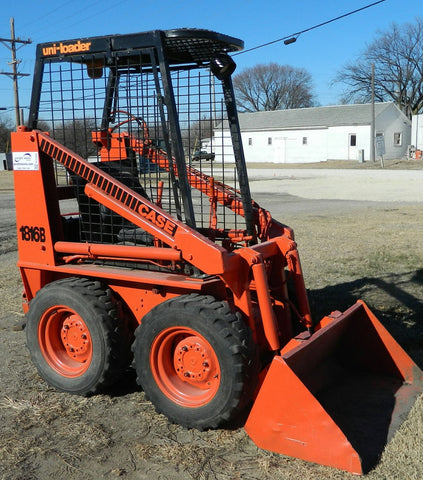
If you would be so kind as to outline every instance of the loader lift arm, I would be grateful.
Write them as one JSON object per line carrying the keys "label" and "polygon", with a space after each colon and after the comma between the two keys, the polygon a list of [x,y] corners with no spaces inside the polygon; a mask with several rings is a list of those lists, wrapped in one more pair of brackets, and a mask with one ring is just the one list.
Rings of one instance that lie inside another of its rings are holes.
{"label": "loader lift arm", "polygon": [[[101,131],[92,133],[93,142],[98,146],[102,161],[113,161],[114,157],[113,152],[117,151],[123,140],[127,139],[131,149],[138,154],[159,167],[178,176],[178,170],[174,157],[170,159],[166,151],[158,147],[152,142],[146,122],[141,118],[132,117],[128,112],[120,112],[127,114],[130,118],[119,123],[105,132]],[[214,201],[230,209],[238,215],[245,216],[245,203],[241,198],[241,191],[222,182],[190,165],[186,165],[187,176],[189,185],[207,195],[210,199],[212,211],[211,215],[215,214]],[[256,243],[258,238],[261,242],[269,239],[269,230],[272,230],[272,235],[289,235],[293,240],[293,233],[291,229],[276,222],[272,218],[270,212],[259,206],[255,201],[251,199],[252,224],[254,228],[253,234],[248,235],[247,231],[227,232],[227,237],[234,243],[242,241]],[[137,122],[142,126],[143,136],[141,140],[126,132],[114,133],[114,129],[132,120]]]}
{"label": "loader lift arm", "polygon": [[[34,131],[29,134],[39,145],[40,151],[55,159],[70,171],[87,181],[85,189],[87,196],[97,201],[161,240],[171,248],[180,250],[187,259],[207,274],[223,274],[227,268],[226,263],[230,263],[232,257],[223,248],[216,245],[203,236],[196,234],[183,223],[173,219],[165,212],[145,198],[137,194],[115,179],[77,155],[44,133]],[[213,271],[210,270],[210,265],[213,265]]]}

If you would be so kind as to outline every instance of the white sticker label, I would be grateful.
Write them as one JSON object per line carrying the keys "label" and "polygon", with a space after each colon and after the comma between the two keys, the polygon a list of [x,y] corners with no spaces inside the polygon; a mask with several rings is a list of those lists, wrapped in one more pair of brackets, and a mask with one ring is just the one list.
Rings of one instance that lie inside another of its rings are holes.
{"label": "white sticker label", "polygon": [[39,170],[39,165],[38,152],[13,152],[13,170],[23,170],[32,171]]}

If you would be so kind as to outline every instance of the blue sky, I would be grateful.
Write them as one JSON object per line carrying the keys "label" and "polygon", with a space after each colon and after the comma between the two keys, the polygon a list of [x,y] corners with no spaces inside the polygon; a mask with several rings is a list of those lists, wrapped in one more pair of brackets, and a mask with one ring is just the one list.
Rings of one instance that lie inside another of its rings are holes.
{"label": "blue sky", "polygon": [[[375,2],[377,0],[305,0],[301,1],[269,0],[178,0],[71,0],[43,1],[39,0],[16,2],[0,0],[0,38],[10,38],[10,17],[14,18],[16,36],[25,40],[30,38],[33,43],[19,49],[16,56],[20,59],[19,72],[33,74],[36,43],[118,33],[131,33],[141,31],[190,27],[209,29],[244,39],[246,49],[295,33]],[[301,35],[295,43],[286,46],[281,42],[239,55],[235,59],[239,70],[261,63],[277,62],[307,69],[312,76],[317,103],[324,105],[337,104],[341,93],[341,86],[331,86],[331,82],[339,69],[348,61],[354,60],[374,38],[378,31],[384,31],[393,23],[403,24],[423,16],[423,0],[386,0],[380,4]],[[7,116],[13,119],[13,81],[8,77],[0,74],[0,107],[7,107],[7,111],[0,111],[0,118]],[[32,76],[19,79],[20,103],[26,119],[31,91]],[[0,71],[10,72],[10,50],[0,43]]]}

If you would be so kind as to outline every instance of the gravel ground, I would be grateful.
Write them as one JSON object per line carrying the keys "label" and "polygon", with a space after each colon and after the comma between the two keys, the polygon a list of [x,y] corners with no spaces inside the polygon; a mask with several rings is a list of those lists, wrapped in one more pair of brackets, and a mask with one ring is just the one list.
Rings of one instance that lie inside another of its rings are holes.
{"label": "gravel ground", "polygon": [[423,170],[414,171],[396,170],[353,170],[329,169],[325,170],[313,169],[250,169],[249,174],[252,192],[283,193],[307,199],[326,200],[342,200],[374,202],[423,202]]}

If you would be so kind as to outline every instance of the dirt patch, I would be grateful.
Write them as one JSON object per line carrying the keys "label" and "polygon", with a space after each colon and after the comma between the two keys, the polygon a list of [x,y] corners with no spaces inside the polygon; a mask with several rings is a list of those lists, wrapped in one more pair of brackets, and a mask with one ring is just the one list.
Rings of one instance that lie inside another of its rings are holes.
{"label": "dirt patch", "polygon": [[[199,432],[169,424],[164,416],[158,415],[135,384],[133,372],[129,371],[117,389],[110,394],[84,398],[56,392],[47,386],[38,376],[25,347],[25,333],[19,326],[23,318],[20,305],[21,284],[16,266],[17,259],[11,183],[0,174],[0,199],[1,203],[0,246],[1,251],[0,284],[2,299],[0,306],[0,421],[2,426],[0,441],[0,480],[38,480],[62,478],[84,480],[120,478],[130,480],[155,479],[256,480],[349,479],[356,478],[349,474],[258,449],[242,429]],[[280,192],[258,192],[254,195],[258,202],[273,212],[275,217],[294,228],[300,251],[313,313],[317,319],[335,309],[344,310],[359,298],[363,299],[417,363],[423,368],[423,225],[421,221],[422,206],[418,204],[305,199]],[[421,447],[423,443],[423,400],[419,399],[408,418],[385,449],[379,463],[367,476],[370,480],[423,478]]]}

